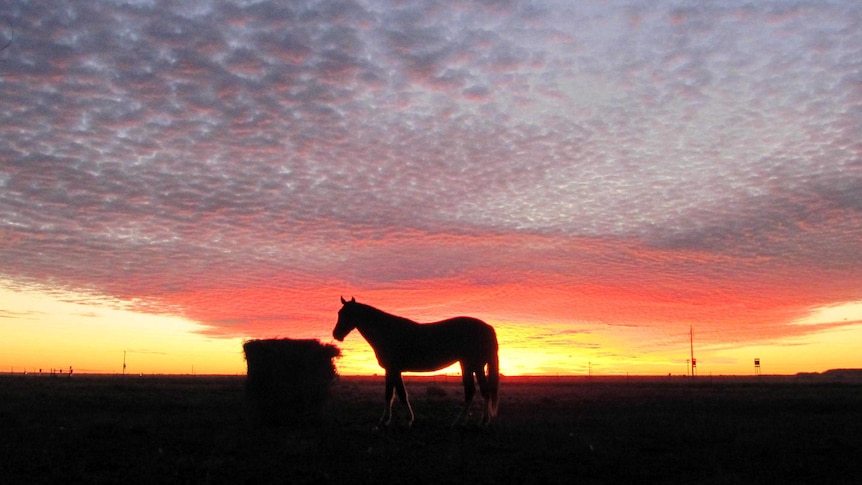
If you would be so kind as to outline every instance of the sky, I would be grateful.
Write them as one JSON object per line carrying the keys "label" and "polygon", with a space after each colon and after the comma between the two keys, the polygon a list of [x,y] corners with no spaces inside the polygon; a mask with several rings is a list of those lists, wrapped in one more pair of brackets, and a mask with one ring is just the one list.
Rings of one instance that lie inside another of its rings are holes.
{"label": "sky", "polygon": [[[464,314],[481,318],[497,328],[503,374],[686,374],[693,339],[699,374],[750,374],[757,356],[765,373],[817,372],[833,368],[862,367],[856,343],[862,339],[862,4],[854,1],[583,1],[371,1],[297,2],[1,1],[0,10],[0,97],[0,372],[75,367],[77,372],[122,372],[122,358],[135,373],[245,373],[241,343],[252,338],[316,338],[329,344],[342,296],[423,322]],[[354,332],[342,343],[341,374],[381,373],[367,344]]]}

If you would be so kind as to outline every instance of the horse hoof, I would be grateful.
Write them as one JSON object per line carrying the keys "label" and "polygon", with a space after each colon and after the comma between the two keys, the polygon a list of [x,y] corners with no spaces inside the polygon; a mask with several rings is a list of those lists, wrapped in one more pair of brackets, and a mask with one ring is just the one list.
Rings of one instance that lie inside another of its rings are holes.
{"label": "horse hoof", "polygon": [[391,423],[391,419],[389,420],[380,420],[373,428],[373,430],[377,431],[390,428]]}

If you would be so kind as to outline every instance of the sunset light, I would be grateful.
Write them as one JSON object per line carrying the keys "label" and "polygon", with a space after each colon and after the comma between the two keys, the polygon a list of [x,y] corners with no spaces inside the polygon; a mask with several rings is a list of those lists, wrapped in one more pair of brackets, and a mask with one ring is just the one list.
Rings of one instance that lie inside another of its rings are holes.
{"label": "sunset light", "polygon": [[182,374],[239,374],[245,370],[241,350],[242,340],[237,338],[207,338],[198,334],[202,326],[178,317],[155,315],[127,310],[106,305],[70,301],[75,295],[53,295],[30,291],[14,292],[0,288],[0,298],[4,303],[0,316],[0,325],[4,338],[0,344],[0,352],[7,367],[1,370],[9,372],[48,373],[52,370],[67,373],[71,366],[74,373],[131,374],[177,373]]}
{"label": "sunset light", "polygon": [[[243,341],[270,338],[318,339],[341,347],[341,375],[383,374],[371,348],[357,331],[338,343],[331,337],[343,296],[422,323],[463,315],[479,318],[496,328],[502,375],[687,375],[693,346],[699,375],[751,375],[757,357],[765,374],[791,374],[861,367],[862,317],[862,4],[855,2],[596,2],[304,2],[32,2],[12,0],[0,14],[0,122],[0,372],[132,374],[244,374]],[[457,374],[457,365],[438,372]]]}

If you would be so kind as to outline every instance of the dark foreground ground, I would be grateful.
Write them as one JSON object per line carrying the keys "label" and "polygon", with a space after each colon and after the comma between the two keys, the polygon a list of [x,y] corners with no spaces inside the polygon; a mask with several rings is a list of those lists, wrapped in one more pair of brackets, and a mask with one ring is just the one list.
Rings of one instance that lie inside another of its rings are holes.
{"label": "dark foreground ground", "polygon": [[770,483],[862,483],[862,384],[807,381],[798,378],[596,379],[503,379],[499,421],[489,429],[470,427],[448,428],[460,404],[459,381],[455,378],[407,378],[418,420],[411,430],[401,425],[383,430],[372,430],[381,410],[382,382],[378,379],[343,377],[332,390],[332,397],[319,422],[296,428],[267,429],[253,426],[248,418],[241,377],[53,377],[0,375],[0,482],[5,483],[472,483]]}

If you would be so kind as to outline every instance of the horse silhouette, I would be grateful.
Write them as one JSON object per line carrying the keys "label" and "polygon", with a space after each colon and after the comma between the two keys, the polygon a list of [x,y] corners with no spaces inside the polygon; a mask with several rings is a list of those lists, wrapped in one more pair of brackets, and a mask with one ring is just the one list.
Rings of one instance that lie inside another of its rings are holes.
{"label": "horse silhouette", "polygon": [[379,364],[386,372],[385,408],[380,423],[386,425],[391,423],[394,392],[409,411],[408,427],[414,420],[414,414],[404,386],[401,373],[405,371],[424,372],[439,370],[456,362],[460,363],[464,388],[464,408],[454,423],[466,418],[475,393],[474,375],[478,382],[483,401],[482,424],[487,425],[496,414],[498,405],[499,370],[498,343],[494,328],[479,319],[468,317],[457,317],[437,322],[421,324],[406,318],[390,314],[368,305],[356,302],[354,297],[348,302],[341,297],[342,307],[338,313],[338,320],[332,336],[341,342],[351,330],[357,329],[373,349]]}

